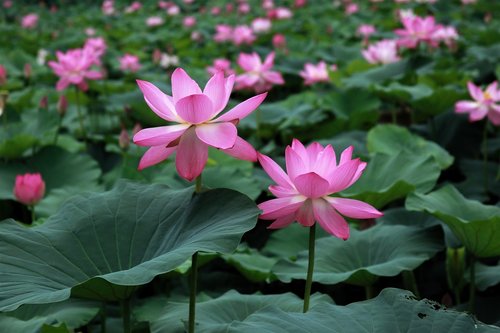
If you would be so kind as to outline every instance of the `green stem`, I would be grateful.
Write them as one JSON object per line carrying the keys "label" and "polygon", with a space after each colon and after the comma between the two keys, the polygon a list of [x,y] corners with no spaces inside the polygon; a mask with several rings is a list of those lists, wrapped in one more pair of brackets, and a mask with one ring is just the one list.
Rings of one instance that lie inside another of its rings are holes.
{"label": "green stem", "polygon": [[30,222],[34,223],[36,220],[35,210],[34,206],[29,206],[29,209],[31,213],[31,219],[32,221]]}
{"label": "green stem", "polygon": [[78,116],[81,130],[84,141],[86,141],[87,138],[85,129],[84,124],[83,114],[82,114],[80,106],[80,100],[78,87],[75,86],[76,97],[76,101],[77,111]]}
{"label": "green stem", "polygon": [[202,176],[201,174],[196,178],[195,183],[195,193],[201,193],[202,189]]}
{"label": "green stem", "polygon": [[123,332],[126,333],[130,333],[132,332],[131,327],[131,322],[130,303],[130,299],[125,299],[127,300],[122,300],[121,304],[122,310],[123,328]]}
{"label": "green stem", "polygon": [[372,299],[375,295],[374,288],[372,284],[365,286],[365,292],[366,300]]}
{"label": "green stem", "polygon": [[458,287],[454,289],[455,299],[456,305],[461,304],[461,297],[460,293],[461,295],[460,287],[459,289]]}
{"label": "green stem", "polygon": [[413,271],[407,270],[402,272],[403,282],[406,289],[412,291],[416,298],[420,299],[420,296],[415,276]]}
{"label": "green stem", "polygon": [[393,124],[397,124],[397,113],[396,109],[392,109],[391,111],[392,121]]}
{"label": "green stem", "polygon": [[196,303],[197,281],[197,268],[198,252],[195,252],[192,256],[192,261],[190,281],[190,291],[189,312],[189,316],[188,333],[195,333],[195,319]]}
{"label": "green stem", "polygon": [[306,313],[309,308],[311,288],[312,286],[312,280],[314,268],[315,248],[315,236],[316,224],[315,224],[309,228],[309,250],[308,267],[307,276],[304,295],[303,312]]}
{"label": "green stem", "polygon": [[59,134],[60,131],[62,126],[62,116],[59,116],[58,124],[54,138],[54,145],[57,145]]}
{"label": "green stem", "polygon": [[106,303],[103,303],[103,305],[101,309],[100,315],[101,319],[101,333],[106,333]]}
{"label": "green stem", "polygon": [[483,165],[484,171],[483,169],[484,175],[484,185],[486,193],[486,195],[489,191],[488,176],[488,153],[487,149],[488,143],[488,123],[486,120],[483,132],[483,159],[484,167]]}
{"label": "green stem", "polygon": [[475,258],[473,254],[471,254],[470,257],[470,275],[469,296],[469,312],[474,313],[475,311],[475,297],[476,293],[475,276]]}

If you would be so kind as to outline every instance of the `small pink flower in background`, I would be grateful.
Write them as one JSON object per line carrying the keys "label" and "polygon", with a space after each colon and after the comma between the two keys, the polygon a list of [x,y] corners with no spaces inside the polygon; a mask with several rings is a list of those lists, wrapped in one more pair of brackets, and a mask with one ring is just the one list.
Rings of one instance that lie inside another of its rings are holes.
{"label": "small pink flower in background", "polygon": [[38,173],[31,174],[27,173],[23,175],[17,175],[16,177],[14,189],[14,194],[17,200],[27,206],[32,206],[39,202],[43,197],[45,193],[45,184],[40,174]]}
{"label": "small pink flower in background", "polygon": [[127,130],[123,127],[120,133],[118,142],[121,149],[126,150],[127,150],[130,144],[130,137]]}
{"label": "small pink flower in background", "polygon": [[30,63],[26,63],[24,66],[23,71],[24,76],[28,81],[31,77],[32,71],[32,67]]}
{"label": "small pink flower in background", "polygon": [[146,19],[146,25],[150,27],[154,27],[162,25],[164,22],[163,18],[158,16],[153,16]]}
{"label": "small pink flower in background", "polygon": [[274,64],[275,53],[271,52],[265,59],[263,64],[260,57],[257,53],[254,52],[251,54],[240,53],[237,61],[239,66],[245,71],[245,73],[238,75],[235,81],[236,85],[235,89],[253,89],[257,94],[271,89],[273,85],[279,85],[284,84],[284,80],[280,72],[270,70]]}
{"label": "small pink flower in background", "polygon": [[238,13],[241,14],[246,14],[250,12],[251,8],[249,4],[245,2],[243,2],[238,5]]}
{"label": "small pink flower in background", "polygon": [[266,10],[270,10],[270,9],[274,8],[274,1],[272,0],[263,0],[262,3],[262,8]]}
{"label": "small pink flower in background", "polygon": [[477,3],[477,0],[461,0],[462,4],[466,5],[473,4]]}
{"label": "small pink flower in background", "polygon": [[361,36],[366,40],[373,34],[376,32],[376,28],[372,25],[368,24],[361,24],[357,29],[357,34]]}
{"label": "small pink flower in background", "polygon": [[382,40],[369,46],[366,50],[362,50],[362,55],[369,63],[374,64],[387,64],[396,62],[400,60],[398,53],[397,42],[394,40]]}
{"label": "small pink flower in background", "polygon": [[244,101],[222,115],[218,116],[227,105],[234,83],[234,76],[225,78],[223,72],[218,72],[207,83],[203,92],[195,81],[181,68],[177,68],[172,75],[172,96],[166,95],[151,83],[145,81],[137,80],[139,87],[144,95],[144,99],[153,112],[165,120],[179,124],[152,128],[144,129],[135,134],[133,140],[137,145],[150,147],[140,160],[139,170],[159,163],[167,158],[176,150],[176,168],[180,176],[190,181],[199,176],[203,170],[208,158],[208,146],[214,147],[219,149],[231,156],[244,160],[255,161],[257,157],[255,149],[247,142],[237,135],[237,130],[235,125],[258,107],[266,97],[266,93],[255,96]]}
{"label": "small pink flower in background", "polygon": [[4,0],[3,3],[3,7],[6,8],[11,8],[13,4],[13,1],[11,0]]}
{"label": "small pink flower in background", "polygon": [[452,48],[454,47],[459,36],[457,31],[454,27],[450,26],[440,26],[434,33],[432,37],[435,40],[439,42],[443,42],[448,48]]}
{"label": "small pink flower in background", "polygon": [[138,71],[141,67],[140,62],[139,64],[139,59],[136,55],[126,54],[119,59],[120,65],[120,69],[123,71],[127,71],[134,72]]}
{"label": "small pink flower in background", "polygon": [[221,8],[219,7],[212,7],[210,11],[211,14],[216,16],[220,14],[221,12]]}
{"label": "small pink flower in background", "polygon": [[57,105],[57,111],[58,113],[61,117],[65,115],[68,107],[68,103],[67,99],[65,95],[61,95],[59,98]]}
{"label": "small pink flower in background", "polygon": [[65,53],[58,51],[56,53],[57,61],[49,61],[48,65],[51,67],[55,74],[59,76],[59,81],[57,82],[56,89],[60,91],[66,88],[71,84],[74,84],[84,91],[88,89],[88,85],[85,79],[93,80],[97,80],[103,77],[102,73],[90,69],[95,62],[95,55],[91,49],[87,48],[82,49],[75,49],[69,50]]}
{"label": "small pink flower in background", "polygon": [[22,27],[27,29],[31,29],[35,27],[36,27],[39,18],[37,14],[33,13],[32,13],[23,17],[21,23]]}
{"label": "small pink flower in background", "polygon": [[218,42],[218,43],[232,40],[233,36],[233,29],[231,26],[223,24],[218,24],[220,25],[216,25],[216,32],[214,36],[214,41]]}
{"label": "small pink flower in background", "polygon": [[179,14],[180,13],[180,9],[177,5],[174,5],[170,6],[167,10],[167,14],[170,16],[175,16]]}
{"label": "small pink flower in background", "polygon": [[423,18],[421,17],[415,16],[413,17],[406,17],[402,18],[402,24],[404,25],[404,29],[399,29],[395,30],[395,34],[399,36],[398,45],[408,48],[416,48],[419,43],[425,43],[432,47],[437,47],[439,43],[433,38],[434,33],[442,26],[436,25],[434,17],[428,16]]}
{"label": "small pink flower in background", "polygon": [[199,42],[203,40],[203,36],[200,31],[192,31],[192,32],[190,37],[192,41]]}
{"label": "small pink flower in background", "polygon": [[269,10],[267,14],[268,18],[280,20],[287,19],[291,18],[293,15],[292,11],[288,8],[284,7],[279,7]]}
{"label": "small pink flower in background", "polygon": [[286,47],[286,38],[284,35],[280,34],[275,34],[272,39],[272,43],[275,48],[278,49],[285,49]]}
{"label": "small pink flower in background", "polygon": [[245,44],[249,45],[253,43],[255,41],[256,37],[253,32],[253,30],[249,27],[245,25],[239,25],[234,28],[232,36],[232,40],[235,45],[240,45]]}
{"label": "small pink flower in background", "polygon": [[254,32],[258,34],[260,33],[264,33],[268,32],[271,28],[272,24],[270,20],[266,18],[255,18],[252,22],[252,28]]}
{"label": "small pink flower in background", "polygon": [[183,26],[186,27],[192,27],[196,25],[196,18],[192,16],[185,16],[183,20]]}
{"label": "small pink flower in background", "polygon": [[210,75],[214,76],[217,72],[221,71],[224,72],[225,76],[229,76],[235,74],[234,70],[231,67],[231,63],[228,59],[222,58],[217,58],[219,59],[215,59],[212,66],[207,67],[207,71]]}
{"label": "small pink flower in background", "polygon": [[97,65],[100,65],[100,57],[104,55],[106,51],[107,47],[106,41],[101,37],[97,37],[93,38],[88,38],[84,44],[84,48],[87,49],[94,55],[95,59],[94,63]]}
{"label": "small pink flower in background", "polygon": [[7,72],[6,68],[2,65],[0,65],[0,86],[1,86],[7,83]]}
{"label": "small pink flower in background", "polygon": [[285,156],[287,173],[276,163],[271,158],[258,153],[259,161],[266,173],[277,183],[268,188],[277,198],[262,203],[258,206],[263,212],[259,218],[274,221],[268,228],[273,229],[283,228],[295,221],[307,227],[313,226],[316,221],[320,224],[323,229],[334,236],[345,240],[349,238],[349,225],[340,214],[357,219],[369,219],[381,217],[383,214],[370,205],[361,201],[329,196],[349,187],[359,179],[367,164],[358,158],[352,159],[353,146],[349,147],[342,152],[339,163],[337,163],[335,152],[331,145],[324,147],[318,143],[312,143],[306,149],[298,140],[294,139],[291,146],[286,147]]}
{"label": "small pink flower in background", "polygon": [[345,14],[347,15],[351,15],[358,12],[359,10],[359,6],[355,3],[348,3],[345,8]]}
{"label": "small pink flower in background", "polygon": [[322,61],[315,65],[311,63],[306,63],[304,66],[304,70],[300,72],[300,76],[304,79],[304,85],[311,85],[315,83],[322,82],[329,82],[330,80],[327,65],[324,61]]}
{"label": "small pink flower in background", "polygon": [[89,27],[85,29],[85,34],[88,36],[94,36],[96,34],[96,30],[93,28]]}
{"label": "small pink flower in background", "polygon": [[133,2],[133,3],[128,6],[125,10],[125,13],[132,13],[137,11],[141,9],[142,8],[142,4],[140,2],[136,1]]}
{"label": "small pink flower in background", "polygon": [[468,90],[474,101],[458,101],[455,105],[455,113],[468,113],[470,122],[478,121],[486,117],[496,126],[500,126],[500,104],[496,104],[500,102],[500,90],[497,89],[498,85],[497,80],[488,86],[485,91],[482,91],[480,87],[476,86],[472,82],[468,82]]}
{"label": "small pink flower in background", "polygon": [[161,9],[168,9],[170,5],[170,2],[166,1],[159,1],[158,3],[158,7]]}
{"label": "small pink flower in background", "polygon": [[101,8],[103,14],[109,16],[114,14],[115,13],[114,2],[113,0],[105,0],[102,5]]}
{"label": "small pink flower in background", "polygon": [[294,2],[294,6],[295,8],[299,8],[303,7],[307,4],[307,0],[295,0]]}

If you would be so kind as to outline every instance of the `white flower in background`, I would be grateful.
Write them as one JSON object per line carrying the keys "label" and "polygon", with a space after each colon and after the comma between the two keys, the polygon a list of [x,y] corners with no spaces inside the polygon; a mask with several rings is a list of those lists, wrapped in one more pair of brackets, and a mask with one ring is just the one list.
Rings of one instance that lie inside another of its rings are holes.
{"label": "white flower in background", "polygon": [[49,53],[48,51],[44,49],[40,49],[38,52],[37,56],[37,60],[36,61],[38,65],[43,66],[45,64],[46,60],[46,58]]}
{"label": "white flower in background", "polygon": [[160,62],[160,67],[164,68],[175,67],[173,66],[178,66],[179,62],[179,61],[178,57],[174,55],[170,55],[166,53],[162,53],[161,55]]}

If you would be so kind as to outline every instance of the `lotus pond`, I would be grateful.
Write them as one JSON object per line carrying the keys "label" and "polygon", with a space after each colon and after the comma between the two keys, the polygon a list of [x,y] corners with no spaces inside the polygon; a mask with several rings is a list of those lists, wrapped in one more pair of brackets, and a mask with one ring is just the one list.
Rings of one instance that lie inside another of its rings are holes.
{"label": "lotus pond", "polygon": [[355,0],[121,1],[1,1],[0,19],[0,332],[42,333],[251,332],[413,332],[500,332],[500,86],[500,2],[487,0]]}

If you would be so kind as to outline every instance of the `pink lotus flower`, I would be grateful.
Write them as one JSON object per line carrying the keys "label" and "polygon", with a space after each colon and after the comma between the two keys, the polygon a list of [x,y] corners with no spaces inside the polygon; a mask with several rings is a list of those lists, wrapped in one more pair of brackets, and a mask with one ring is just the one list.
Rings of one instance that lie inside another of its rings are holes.
{"label": "pink lotus flower", "polygon": [[368,24],[361,24],[357,29],[357,34],[361,36],[366,40],[373,34],[376,32],[376,28],[372,25]]}
{"label": "pink lotus flower", "polygon": [[369,63],[374,64],[387,64],[396,62],[400,60],[400,58],[397,53],[397,42],[394,40],[383,40],[368,46],[367,50],[362,50],[362,55]]}
{"label": "pink lotus flower", "polygon": [[345,8],[345,14],[347,15],[351,15],[359,11],[359,7],[358,4],[354,3],[348,3]]}
{"label": "pink lotus flower", "polygon": [[174,5],[170,6],[167,10],[167,14],[170,16],[175,16],[179,14],[180,13],[180,9],[177,5]]}
{"label": "pink lotus flower", "polygon": [[38,15],[33,13],[32,13],[23,17],[21,23],[22,27],[27,29],[31,29],[35,27],[36,27],[38,20]]}
{"label": "pink lotus flower", "polygon": [[101,37],[96,37],[94,38],[88,38],[85,42],[84,47],[85,49],[89,49],[91,53],[93,53],[95,59],[93,64],[100,65],[101,61],[100,62],[100,57],[104,55],[106,51],[107,47],[106,41]]}
{"label": "pink lotus flower", "polygon": [[125,10],[125,13],[132,13],[137,11],[141,9],[142,7],[142,3],[138,2],[139,1],[134,1],[133,3],[128,6]]}
{"label": "pink lotus flower", "polygon": [[186,16],[183,20],[183,26],[188,27],[194,27],[192,26],[196,25],[196,18],[193,16]]}
{"label": "pink lotus flower", "polygon": [[215,74],[207,83],[203,92],[195,81],[191,79],[183,69],[177,68],[172,75],[172,97],[165,94],[152,84],[146,81],[136,80],[149,107],[159,116],[168,121],[178,123],[174,125],[143,129],[136,134],[133,139],[138,146],[151,146],[139,162],[139,170],[156,164],[168,158],[176,150],[176,167],[180,176],[190,181],[200,175],[207,161],[209,146],[216,147],[231,156],[241,159],[252,161],[256,161],[256,152],[250,144],[237,135],[236,124],[259,106],[267,95],[266,93],[255,96],[239,104],[224,114],[217,116],[226,107],[234,84],[234,76],[225,78],[222,72]]}
{"label": "pink lotus flower", "polygon": [[243,2],[238,5],[238,13],[241,14],[246,14],[250,12],[251,8],[249,4],[245,2]]}
{"label": "pink lotus flower", "polygon": [[3,65],[0,65],[0,86],[6,84],[7,80],[7,71]]}
{"label": "pink lotus flower", "polygon": [[263,64],[261,59],[257,53],[254,52],[251,54],[240,53],[237,61],[240,67],[247,72],[236,76],[236,89],[253,89],[257,94],[271,89],[273,85],[279,85],[284,84],[284,80],[282,76],[279,72],[270,70],[274,64],[274,59],[275,55],[273,51],[268,55]]}
{"label": "pink lotus flower", "polygon": [[450,26],[440,26],[434,33],[432,37],[435,40],[439,42],[443,42],[447,47],[452,48],[455,46],[456,41],[457,41],[459,36],[457,31],[454,27]]}
{"label": "pink lotus flower", "polygon": [[45,184],[40,174],[38,173],[32,174],[28,173],[23,175],[17,175],[15,181],[14,194],[17,200],[25,205],[30,206],[34,205],[40,201],[43,197],[45,193]]}
{"label": "pink lotus flower", "polygon": [[253,43],[255,41],[256,37],[253,32],[253,30],[249,27],[245,25],[239,25],[234,28],[232,35],[232,40],[235,45],[240,45],[245,44],[249,45]]}
{"label": "pink lotus flower", "polygon": [[496,126],[500,126],[500,104],[496,104],[500,101],[500,90],[497,89],[498,84],[496,80],[488,86],[484,92],[477,86],[470,82],[468,82],[468,89],[470,94],[474,101],[458,101],[455,105],[455,113],[468,113],[470,122],[478,121],[486,117]]}
{"label": "pink lotus flower", "polygon": [[267,14],[268,18],[273,19],[282,20],[291,18],[293,15],[292,11],[288,8],[284,7],[280,7],[276,8],[269,10]]}
{"label": "pink lotus flower", "polygon": [[215,59],[212,66],[207,67],[207,72],[212,76],[216,74],[217,72],[222,71],[225,73],[223,74],[227,76],[235,74],[234,70],[231,67],[231,63],[228,59],[222,58],[217,58],[219,59]]}
{"label": "pink lotus flower", "polygon": [[424,18],[416,16],[412,17],[406,17],[402,18],[402,23],[405,29],[398,29],[394,31],[400,38],[397,45],[409,48],[416,48],[419,43],[425,43],[432,47],[437,47],[438,43],[433,37],[433,35],[437,29],[438,29],[442,26],[436,25],[434,17],[428,16]]}
{"label": "pink lotus flower", "polygon": [[275,48],[278,49],[282,49],[286,48],[286,38],[284,35],[280,34],[275,34],[272,39],[272,43]]}
{"label": "pink lotus flower", "polygon": [[104,15],[105,15],[109,16],[114,14],[115,13],[114,2],[113,0],[105,0],[102,4],[101,9]]}
{"label": "pink lotus flower", "polygon": [[48,65],[51,67],[55,74],[59,76],[60,78],[56,86],[57,91],[63,90],[71,84],[78,86],[83,91],[87,90],[88,86],[86,79],[97,80],[102,78],[102,73],[90,69],[95,62],[95,54],[88,48],[84,48],[82,49],[75,49],[69,50],[65,53],[57,51],[56,54],[58,61],[49,61]]}
{"label": "pink lotus flower", "polygon": [[304,85],[311,85],[318,82],[329,82],[330,80],[327,65],[323,60],[316,65],[309,63],[305,63],[304,70],[300,72],[300,76],[304,79]]}
{"label": "pink lotus flower", "polygon": [[220,24],[216,26],[216,33],[214,36],[214,41],[218,42],[223,42],[232,40],[233,36],[233,28],[228,25]]}
{"label": "pink lotus flower", "polygon": [[146,23],[147,26],[151,27],[155,27],[163,24],[164,22],[163,18],[162,18],[158,16],[155,16],[147,18]]}
{"label": "pink lotus flower", "polygon": [[252,29],[255,33],[259,34],[260,33],[264,33],[268,32],[271,28],[272,24],[270,20],[266,18],[255,18],[252,22]]}
{"label": "pink lotus flower", "polygon": [[119,59],[120,64],[120,68],[122,71],[126,71],[135,72],[139,70],[141,66],[139,62],[139,58],[137,56],[129,54],[126,54]]}
{"label": "pink lotus flower", "polygon": [[3,7],[6,8],[11,8],[13,4],[13,1],[11,0],[4,0],[3,3]]}
{"label": "pink lotus flower", "polygon": [[294,221],[308,227],[314,225],[316,220],[328,233],[345,240],[349,238],[349,225],[340,214],[353,218],[362,219],[378,218],[383,214],[370,205],[357,200],[334,197],[329,196],[346,189],[358,180],[366,166],[365,162],[352,158],[353,146],[349,147],[342,152],[339,163],[337,164],[335,153],[331,145],[324,147],[318,143],[313,143],[306,148],[298,140],[294,139],[291,146],[286,147],[285,155],[287,174],[270,158],[262,154],[258,154],[259,161],[265,171],[278,185],[272,185],[268,188],[277,198],[259,204],[259,208],[263,211],[260,218],[266,220],[276,220],[268,227],[274,229],[286,227]]}

